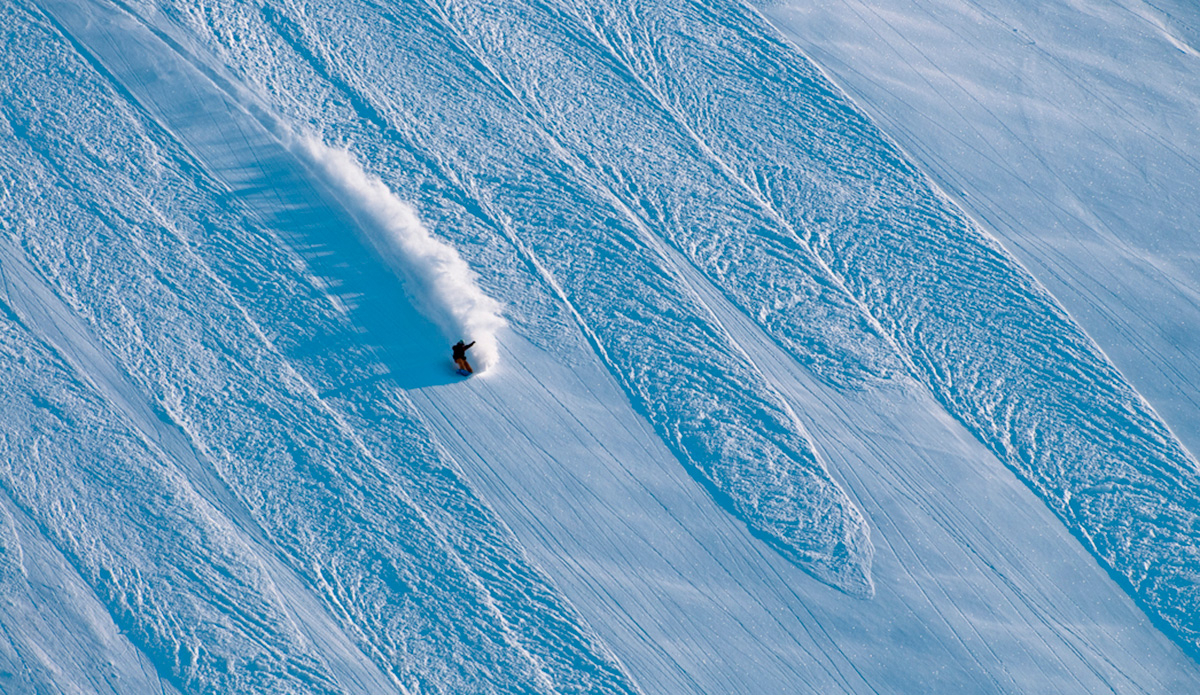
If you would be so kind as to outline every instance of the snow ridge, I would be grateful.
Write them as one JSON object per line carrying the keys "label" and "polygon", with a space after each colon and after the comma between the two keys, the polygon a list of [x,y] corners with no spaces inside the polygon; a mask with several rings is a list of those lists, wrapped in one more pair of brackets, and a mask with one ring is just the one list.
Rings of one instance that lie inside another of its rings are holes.
{"label": "snow ridge", "polygon": [[382,257],[401,277],[414,304],[435,323],[449,341],[465,340],[477,342],[471,354],[480,372],[497,365],[499,358],[496,335],[505,325],[501,303],[486,294],[477,284],[477,276],[452,245],[433,236],[410,206],[393,193],[378,177],[366,172],[347,150],[330,147],[314,136],[296,136],[290,146],[292,151],[303,158],[335,193],[360,224],[362,233]]}

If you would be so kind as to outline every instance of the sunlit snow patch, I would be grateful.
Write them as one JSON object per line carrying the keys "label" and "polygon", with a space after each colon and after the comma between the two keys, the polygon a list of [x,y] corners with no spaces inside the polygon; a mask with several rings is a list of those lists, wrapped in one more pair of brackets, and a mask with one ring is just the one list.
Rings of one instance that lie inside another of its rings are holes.
{"label": "sunlit snow patch", "polygon": [[470,356],[481,372],[498,363],[497,332],[507,324],[501,315],[502,304],[484,293],[477,283],[475,274],[453,246],[437,239],[423,226],[412,208],[398,197],[377,177],[367,173],[348,151],[331,147],[312,136],[294,138],[291,148],[309,161],[359,221],[368,240],[404,280],[408,294],[418,308],[438,326],[448,341],[477,341]]}

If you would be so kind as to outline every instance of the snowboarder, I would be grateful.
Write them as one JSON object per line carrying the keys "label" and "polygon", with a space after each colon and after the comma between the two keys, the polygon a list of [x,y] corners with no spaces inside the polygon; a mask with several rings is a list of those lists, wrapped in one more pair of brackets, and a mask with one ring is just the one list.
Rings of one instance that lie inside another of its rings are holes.
{"label": "snowboarder", "polygon": [[458,369],[458,373],[465,376],[473,373],[473,369],[466,359],[466,351],[476,344],[474,340],[469,344],[465,344],[461,340],[452,347],[453,351],[453,359]]}

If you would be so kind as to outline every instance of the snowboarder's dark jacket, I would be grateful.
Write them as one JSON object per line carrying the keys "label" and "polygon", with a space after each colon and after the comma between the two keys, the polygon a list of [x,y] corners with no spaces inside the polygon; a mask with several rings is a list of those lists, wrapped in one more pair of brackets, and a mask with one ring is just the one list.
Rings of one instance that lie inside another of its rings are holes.
{"label": "snowboarder's dark jacket", "polygon": [[469,344],[465,344],[461,341],[460,341],[452,347],[453,351],[453,358],[456,360],[461,359],[465,359],[467,349],[471,348],[476,343],[473,341]]}

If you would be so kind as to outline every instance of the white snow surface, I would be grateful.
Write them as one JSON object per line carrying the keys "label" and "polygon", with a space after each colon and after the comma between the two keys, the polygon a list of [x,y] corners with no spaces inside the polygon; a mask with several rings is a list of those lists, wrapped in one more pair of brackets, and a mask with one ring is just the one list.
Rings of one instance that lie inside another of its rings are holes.
{"label": "white snow surface", "polygon": [[942,0],[867,2],[846,0],[793,3],[782,0],[764,6],[776,27],[825,70],[961,206],[1002,242],[1057,298],[1147,400],[1190,451],[1200,450],[1200,409],[1195,386],[1200,367],[1200,203],[1200,124],[1194,116],[1200,105],[1200,6],[1179,0],[1037,3]]}
{"label": "white snow surface", "polygon": [[[14,0],[0,6],[0,396],[0,693],[402,693],[1191,692],[1200,689],[1200,446],[1197,289],[1197,11],[1181,3],[993,3],[983,0],[775,3],[590,0],[378,3],[371,0]],[[449,344],[476,339],[470,357],[487,372],[464,381],[452,371]]]}

